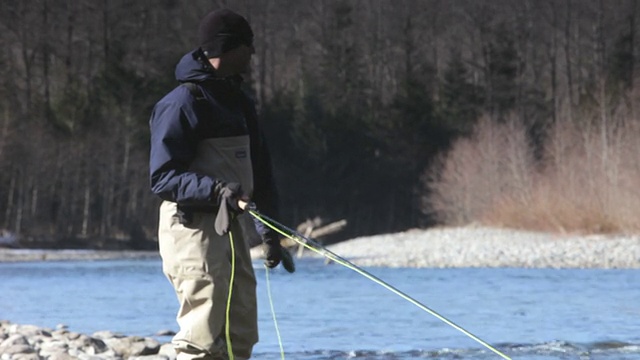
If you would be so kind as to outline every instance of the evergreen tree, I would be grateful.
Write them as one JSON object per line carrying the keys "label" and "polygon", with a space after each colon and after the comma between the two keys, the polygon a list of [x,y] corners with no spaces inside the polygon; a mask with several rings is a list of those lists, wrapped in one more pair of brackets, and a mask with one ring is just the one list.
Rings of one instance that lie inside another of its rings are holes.
{"label": "evergreen tree", "polygon": [[480,88],[469,81],[469,74],[461,56],[460,51],[454,49],[450,60],[444,74],[442,83],[440,87],[440,93],[439,100],[437,104],[437,115],[439,120],[443,122],[444,126],[448,127],[452,133],[458,134],[469,135],[475,123],[481,112],[482,100],[482,92]]}
{"label": "evergreen tree", "polygon": [[486,104],[490,113],[503,119],[507,112],[513,109],[516,104],[518,90],[516,82],[518,75],[519,63],[520,59],[515,46],[513,34],[503,22],[493,31],[493,37],[484,49],[485,63],[485,72],[487,92],[487,100]]}
{"label": "evergreen tree", "polygon": [[633,82],[633,72],[635,64],[635,57],[633,52],[634,48],[633,39],[633,27],[623,32],[617,39],[614,45],[613,50],[608,63],[608,71],[612,86],[619,87],[623,90],[627,90],[630,89]]}

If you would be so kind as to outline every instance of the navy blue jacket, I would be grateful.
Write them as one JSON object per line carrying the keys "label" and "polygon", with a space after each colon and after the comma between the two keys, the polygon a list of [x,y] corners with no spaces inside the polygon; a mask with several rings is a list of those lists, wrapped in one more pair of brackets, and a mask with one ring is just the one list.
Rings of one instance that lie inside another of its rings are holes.
{"label": "navy blue jacket", "polygon": [[196,154],[199,141],[214,138],[246,135],[250,135],[251,158],[253,170],[254,190],[252,199],[260,210],[271,216],[278,216],[277,194],[274,180],[269,152],[259,125],[254,102],[241,89],[241,77],[219,78],[198,49],[186,54],[179,62],[175,71],[176,79],[181,83],[194,83],[198,86],[193,90],[184,85],[177,86],[155,105],[150,121],[151,140],[150,163],[150,174],[151,190],[164,200],[176,202],[184,209],[192,208],[199,211],[217,211],[217,186],[225,179],[217,179],[189,171],[189,167]]}

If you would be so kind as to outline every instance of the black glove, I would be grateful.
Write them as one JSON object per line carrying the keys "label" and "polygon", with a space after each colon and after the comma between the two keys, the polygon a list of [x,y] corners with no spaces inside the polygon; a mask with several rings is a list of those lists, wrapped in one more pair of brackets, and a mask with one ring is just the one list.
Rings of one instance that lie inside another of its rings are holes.
{"label": "black glove", "polygon": [[295,272],[295,265],[292,256],[288,250],[281,246],[279,239],[275,236],[270,234],[271,235],[267,235],[264,241],[266,246],[266,254],[265,265],[269,268],[273,268],[281,263],[285,270],[291,273]]}
{"label": "black glove", "polygon": [[230,212],[237,214],[242,213],[243,210],[239,207],[238,200],[249,200],[244,194],[239,183],[219,183],[214,191],[216,195],[217,203],[219,207],[215,222],[215,229],[218,234],[221,235],[225,234],[228,230],[230,221]]}

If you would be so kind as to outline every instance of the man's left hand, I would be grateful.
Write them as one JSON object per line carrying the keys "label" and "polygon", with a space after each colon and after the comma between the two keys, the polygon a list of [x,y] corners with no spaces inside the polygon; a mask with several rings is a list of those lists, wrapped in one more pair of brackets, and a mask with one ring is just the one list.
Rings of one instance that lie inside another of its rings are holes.
{"label": "man's left hand", "polygon": [[265,265],[269,268],[274,268],[281,263],[285,270],[291,273],[295,272],[295,265],[292,257],[289,251],[281,245],[279,239],[270,239],[265,242],[266,248],[266,254]]}

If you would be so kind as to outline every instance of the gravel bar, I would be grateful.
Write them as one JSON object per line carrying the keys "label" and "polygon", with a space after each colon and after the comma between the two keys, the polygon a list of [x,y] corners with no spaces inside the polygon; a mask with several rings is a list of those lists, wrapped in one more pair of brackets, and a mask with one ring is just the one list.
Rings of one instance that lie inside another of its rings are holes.
{"label": "gravel bar", "polygon": [[640,235],[590,235],[556,234],[471,226],[451,228],[435,228],[424,230],[413,230],[399,233],[357,238],[329,246],[329,250],[349,260],[357,265],[367,267],[422,267],[435,268],[458,267],[506,267],[529,268],[621,268],[636,269],[640,268]]}
{"label": "gravel bar", "polygon": [[98,260],[127,259],[135,259],[159,257],[158,251],[118,251],[96,250],[60,250],[38,249],[14,249],[0,248],[0,262],[20,262],[43,261],[64,261],[85,260],[89,261]]}
{"label": "gravel bar", "polygon": [[[466,227],[442,227],[363,237],[348,240],[329,246],[329,250],[359,266],[368,267],[417,267],[436,268],[459,267],[506,267],[529,268],[619,268],[636,269],[640,268],[640,235],[586,235],[546,233],[476,226]],[[133,258],[159,258],[157,251],[117,251],[4,249],[0,248],[0,262],[27,261],[94,260]],[[263,256],[262,248],[252,248],[252,257],[256,259]],[[305,256],[321,256],[306,250]]]}

